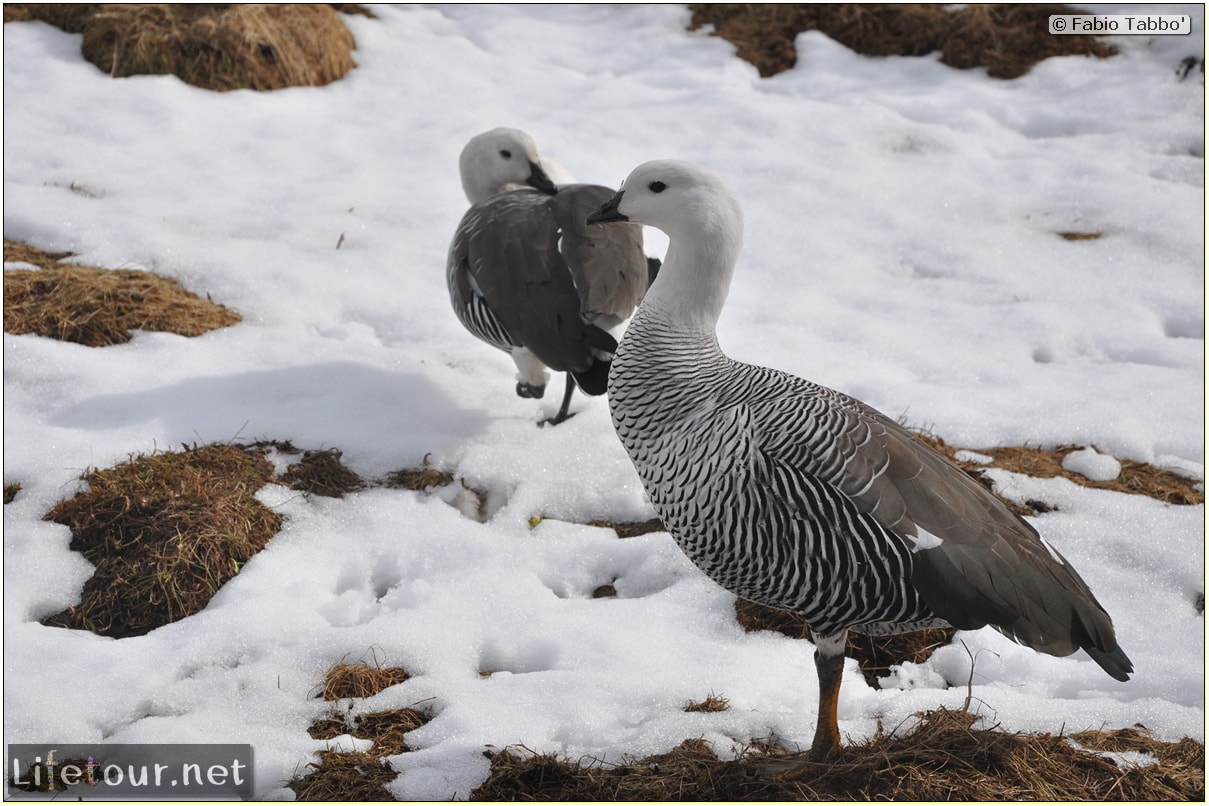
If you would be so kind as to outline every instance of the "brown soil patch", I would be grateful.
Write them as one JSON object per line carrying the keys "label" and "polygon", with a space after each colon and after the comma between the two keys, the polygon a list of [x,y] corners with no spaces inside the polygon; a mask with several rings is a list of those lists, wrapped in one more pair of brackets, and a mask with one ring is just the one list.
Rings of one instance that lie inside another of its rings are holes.
{"label": "brown soil patch", "polygon": [[82,477],[89,489],[55,506],[45,518],[72,528],[71,550],[81,552],[97,569],[84,587],[80,604],[42,620],[46,624],[90,631],[116,638],[141,635],[202,610],[217,590],[279,530],[283,518],[256,500],[253,494],[272,479],[272,467],[262,454],[231,445],[211,445],[136,457],[111,469],[87,471]]}
{"label": "brown soil patch", "polygon": [[34,334],[95,347],[129,342],[133,330],[169,332],[185,336],[197,336],[241,321],[240,314],[209,300],[203,300],[183,288],[177,281],[144,271],[116,269],[110,270],[58,262],[71,253],[50,253],[5,239],[3,256],[6,262],[20,261],[40,266],[40,270],[12,269],[4,272],[4,331],[15,334]]}
{"label": "brown soil patch", "polygon": [[[1046,734],[1031,736],[973,727],[974,714],[942,710],[922,714],[919,723],[900,736],[877,735],[866,744],[844,748],[839,756],[822,764],[810,764],[791,757],[769,755],[769,747],[755,748],[739,761],[719,761],[708,744],[698,739],[687,740],[673,751],[614,767],[589,760],[572,761],[515,747],[494,756],[490,778],[471,794],[471,800],[550,801],[954,801],[1202,800],[1204,792],[1203,746],[1189,740],[1174,745],[1148,740],[1159,763],[1146,767],[1121,769],[1108,759],[1072,746],[1065,739]],[[1111,738],[1117,731],[1099,735]]]}
{"label": "brown soil patch", "polygon": [[5,4],[5,22],[37,19],[83,36],[82,52],[86,59],[113,77],[172,74],[192,85],[215,91],[243,89],[270,90],[296,86],[320,86],[339,79],[356,66],[352,54],[356,42],[335,8],[321,4]]}
{"label": "brown soil patch", "polygon": [[961,7],[920,4],[701,4],[689,4],[692,11],[691,31],[710,23],[716,34],[736,45],[739,56],[757,67],[762,77],[772,76],[796,65],[795,37],[803,31],[818,30],[856,52],[870,56],[919,56],[939,50],[942,63],[961,69],[985,67],[991,77],[1007,79],[1023,76],[1035,63],[1052,56],[1083,54],[1104,58],[1115,54],[1117,49],[1090,35],[1052,35],[1047,32],[1049,15],[1082,13],[1066,5],[1020,4],[972,5]]}

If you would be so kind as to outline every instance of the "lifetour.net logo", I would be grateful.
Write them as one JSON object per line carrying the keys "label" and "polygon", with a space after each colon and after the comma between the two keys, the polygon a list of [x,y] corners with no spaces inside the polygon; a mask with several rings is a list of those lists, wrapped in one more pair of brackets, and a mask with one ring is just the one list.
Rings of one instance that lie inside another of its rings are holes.
{"label": "lifetour.net logo", "polygon": [[7,758],[6,799],[21,799],[23,794],[44,793],[64,793],[87,800],[127,796],[173,799],[249,799],[252,794],[252,747],[246,744],[9,744]]}

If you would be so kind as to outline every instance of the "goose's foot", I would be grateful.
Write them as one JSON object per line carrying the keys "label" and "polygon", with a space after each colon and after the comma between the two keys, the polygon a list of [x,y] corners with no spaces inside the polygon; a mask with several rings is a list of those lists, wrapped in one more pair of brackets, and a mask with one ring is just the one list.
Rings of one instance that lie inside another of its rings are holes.
{"label": "goose's foot", "polygon": [[534,399],[541,399],[544,395],[546,385],[533,385],[522,381],[518,381],[516,387],[516,392],[519,397]]}
{"label": "goose's foot", "polygon": [[567,372],[566,379],[566,383],[564,395],[559,411],[555,416],[547,419],[538,421],[538,426],[541,427],[547,425],[557,425],[574,416],[574,414],[569,412],[569,406],[575,387],[575,383],[571,374]]}
{"label": "goose's foot", "polygon": [[537,421],[537,426],[542,427],[549,425],[553,426],[559,424],[574,417],[577,412],[573,412],[569,413],[561,411],[559,413],[549,418]]}

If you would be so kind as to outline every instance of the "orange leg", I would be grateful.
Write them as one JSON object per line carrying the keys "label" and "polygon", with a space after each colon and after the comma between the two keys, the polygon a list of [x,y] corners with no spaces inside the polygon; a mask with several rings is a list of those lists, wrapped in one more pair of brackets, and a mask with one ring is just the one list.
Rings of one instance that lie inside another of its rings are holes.
{"label": "orange leg", "polygon": [[814,656],[820,691],[819,710],[815,736],[808,757],[811,762],[821,762],[840,748],[840,736],[838,726],[838,700],[845,657],[842,653],[838,655],[824,655],[816,649]]}

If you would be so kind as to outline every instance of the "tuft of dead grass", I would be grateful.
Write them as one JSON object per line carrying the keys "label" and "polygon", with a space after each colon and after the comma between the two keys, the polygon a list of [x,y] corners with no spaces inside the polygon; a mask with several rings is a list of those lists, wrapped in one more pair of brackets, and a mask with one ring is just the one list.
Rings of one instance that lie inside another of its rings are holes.
{"label": "tuft of dead grass", "polygon": [[51,253],[5,239],[4,258],[6,262],[24,262],[39,266],[38,270],[16,269],[4,271],[4,331],[15,334],[34,334],[95,347],[114,345],[129,341],[133,330],[169,332],[191,337],[240,322],[241,316],[229,308],[200,298],[183,288],[177,281],[144,271],[116,269],[112,270],[58,262],[71,253]]}
{"label": "tuft of dead grass", "polygon": [[1194,505],[1204,503],[1204,493],[1195,489],[1195,481],[1184,476],[1147,464],[1125,459],[1119,459],[1122,469],[1118,478],[1108,481],[1096,481],[1061,467],[1065,456],[1083,447],[1075,445],[1062,445],[1052,449],[1044,449],[1025,447],[1008,447],[981,449],[977,452],[991,456],[994,460],[993,466],[1032,476],[1044,478],[1060,476],[1083,486],[1125,493],[1145,495],[1167,503],[1179,505]]}
{"label": "tuft of dead grass", "polygon": [[383,666],[375,650],[372,654],[372,664],[363,659],[352,663],[341,662],[328,669],[318,696],[325,700],[331,701],[349,698],[365,698],[370,697],[392,686],[405,681],[410,677],[408,673],[403,667]]}
{"label": "tuft of dead grass", "polygon": [[14,500],[21,489],[21,485],[17,483],[4,485],[3,492],[3,503],[6,505],[10,503]]}
{"label": "tuft of dead grass", "polygon": [[359,739],[366,739],[373,742],[373,747],[367,752],[378,757],[400,754],[411,750],[406,741],[406,734],[426,724],[430,719],[429,715],[413,708],[401,708],[346,717],[332,715],[320,718],[308,728],[308,735],[315,739],[330,740],[342,735],[347,734]]}
{"label": "tuft of dead grass", "polygon": [[342,462],[342,451],[334,449],[304,451],[300,460],[290,465],[281,479],[292,488],[306,493],[338,498],[343,498],[345,494],[365,488],[365,481]]}
{"label": "tuft of dead grass", "polygon": [[[906,662],[921,663],[929,657],[935,649],[948,644],[957,632],[951,628],[934,628],[895,635],[873,636],[850,632],[845,655],[856,659],[866,681],[874,689],[880,688],[879,678],[890,675],[890,667]],[[778,632],[795,639],[811,640],[811,631],[804,618],[797,614],[738,598],[734,606],[737,623],[747,632],[766,630]]]}
{"label": "tuft of dead grass", "polygon": [[[411,751],[406,739],[407,734],[427,723],[431,716],[413,707],[359,714],[330,714],[315,721],[307,730],[311,738],[329,740],[345,734],[374,743],[368,751],[343,753],[326,750],[318,752],[319,761],[308,763],[305,775],[297,776],[286,785],[294,791],[298,800],[355,801],[394,799],[384,787],[397,775],[385,757]],[[327,672],[322,689],[322,697],[327,700],[369,697],[390,686],[408,679],[406,671],[399,667],[383,667],[374,650],[372,664],[362,661],[352,664],[341,662]]]}
{"label": "tuft of dead grass", "polygon": [[357,738],[373,740],[374,744],[372,752],[380,756],[395,755],[411,751],[406,741],[406,734],[426,724],[430,718],[427,714],[412,708],[403,708],[363,714],[353,717],[350,734]]}
{"label": "tuft of dead grass", "polygon": [[489,779],[472,793],[470,800],[547,801],[575,800],[658,801],[942,801],[1200,800],[1204,793],[1203,746],[1199,756],[1183,742],[1168,746],[1155,765],[1124,770],[1102,756],[1075,747],[1062,738],[1047,734],[1030,736],[974,726],[977,716],[966,712],[941,710],[920,715],[919,722],[900,735],[877,734],[868,743],[844,748],[836,758],[821,764],[806,763],[798,756],[772,755],[768,746],[750,748],[736,761],[720,761],[706,741],[689,739],[671,752],[615,766],[589,760],[573,761],[516,747],[494,755]]}
{"label": "tuft of dead grass", "polygon": [[759,604],[740,597],[735,600],[734,606],[736,621],[746,632],[767,631],[778,632],[791,638],[798,639],[809,638],[809,628],[804,618],[796,613]]}
{"label": "tuft of dead grass", "polygon": [[335,8],[322,4],[5,4],[5,22],[38,19],[83,36],[82,52],[86,59],[113,77],[172,74],[195,86],[216,91],[243,89],[268,90],[300,86],[320,86],[339,79],[356,66],[353,56],[355,40]]}
{"label": "tuft of dead grass", "polygon": [[80,604],[42,620],[44,624],[91,631],[115,638],[141,635],[202,610],[214,593],[279,531],[283,518],[256,500],[254,494],[271,480],[273,469],[262,453],[224,444],[210,445],[135,457],[108,469],[87,471],[82,477],[89,489],[57,504],[44,519],[69,526],[73,535],[70,545],[97,568],[84,587]]}
{"label": "tuft of dead grass", "polygon": [[318,753],[319,760],[306,765],[309,771],[301,777],[296,777],[286,785],[294,791],[297,801],[329,802],[333,801],[352,802],[375,802],[396,800],[384,786],[394,780],[397,774],[390,764],[379,756],[364,752],[340,752],[325,750]]}
{"label": "tuft of dead grass", "polygon": [[[977,453],[990,457],[994,462],[989,465],[959,460],[956,456],[958,450],[935,435],[915,431],[916,435],[979,480],[990,486],[981,471],[991,467],[1040,478],[1062,477],[1083,486],[1123,493],[1145,495],[1170,504],[1183,505],[1196,505],[1204,502],[1204,493],[1196,488],[1196,481],[1185,476],[1148,464],[1126,459],[1119,459],[1122,469],[1118,478],[1107,481],[1096,481],[1065,469],[1061,464],[1067,455],[1084,447],[1071,444],[1060,445],[1054,448],[1002,447],[972,449]],[[1025,502],[1023,514],[1033,515],[1051,508],[1041,502]],[[1023,508],[1015,502],[1000,498],[1019,513]]]}
{"label": "tuft of dead grass", "polygon": [[384,486],[423,492],[438,487],[446,486],[453,483],[454,479],[453,475],[447,471],[438,470],[430,466],[429,461],[430,454],[426,454],[423,458],[421,467],[416,469],[406,468],[390,472],[382,482]]}
{"label": "tuft of dead grass", "polygon": [[487,522],[489,513],[489,491],[469,485],[463,477],[455,478],[450,472],[433,468],[429,463],[429,455],[425,454],[420,468],[405,468],[390,472],[386,477],[375,483],[389,488],[402,489],[432,494],[435,489],[448,486],[457,481],[461,488],[450,496],[446,496],[444,500],[463,514],[482,523]]}
{"label": "tuft of dead grass", "polygon": [[4,263],[17,262],[30,264],[43,269],[61,267],[60,261],[76,255],[69,251],[54,252],[38,248],[25,243],[5,238],[3,246]]}
{"label": "tuft of dead grass", "polygon": [[711,691],[702,701],[691,701],[684,707],[684,711],[690,713],[709,713],[722,712],[729,709],[729,702],[727,698],[716,695]]}
{"label": "tuft of dead grass", "polygon": [[961,69],[985,67],[991,77],[1009,79],[1024,75],[1035,63],[1052,56],[1081,54],[1104,58],[1115,54],[1117,49],[1090,35],[1049,35],[1048,16],[1080,12],[1066,5],[1026,4],[969,5],[957,7],[924,4],[689,4],[692,14],[690,31],[711,24],[715,34],[735,44],[739,56],[754,65],[765,78],[796,65],[795,37],[803,31],[818,30],[856,52],[870,56],[920,56],[939,50],[942,63]]}
{"label": "tuft of dead grass", "polygon": [[26,3],[5,3],[3,9],[3,23],[16,22],[43,21],[69,33],[84,33],[87,18],[95,13],[98,4],[75,3],[32,4]]}
{"label": "tuft of dead grass", "polygon": [[660,518],[653,518],[645,521],[633,522],[616,522],[604,520],[590,520],[586,525],[613,529],[617,534],[619,538],[630,538],[654,532],[667,531]]}

